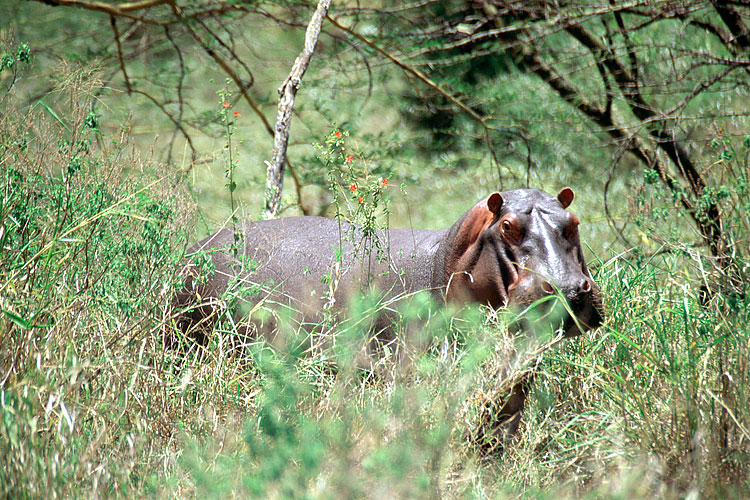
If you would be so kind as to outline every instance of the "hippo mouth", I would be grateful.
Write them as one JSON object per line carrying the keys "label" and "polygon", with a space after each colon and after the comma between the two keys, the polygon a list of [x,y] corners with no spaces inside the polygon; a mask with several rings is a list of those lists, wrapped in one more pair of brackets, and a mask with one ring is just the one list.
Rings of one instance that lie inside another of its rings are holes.
{"label": "hippo mouth", "polygon": [[524,330],[539,331],[544,328],[548,328],[553,331],[562,331],[564,338],[576,337],[587,331],[592,330],[600,326],[604,320],[603,308],[599,292],[596,289],[596,293],[586,294],[585,296],[572,299],[566,298],[562,295],[545,294],[538,296],[510,297],[510,305],[525,311],[522,323]]}
{"label": "hippo mouth", "polygon": [[600,309],[592,304],[587,304],[584,309],[575,313],[575,321],[569,314],[566,318],[563,327],[563,331],[564,337],[575,337],[581,335],[583,332],[597,328],[602,324],[603,318]]}
{"label": "hippo mouth", "polygon": [[603,321],[602,304],[599,294],[593,294],[580,301],[574,301],[568,300],[568,304],[574,315],[566,314],[562,329],[564,337],[575,337],[580,335],[584,332],[599,327]]}

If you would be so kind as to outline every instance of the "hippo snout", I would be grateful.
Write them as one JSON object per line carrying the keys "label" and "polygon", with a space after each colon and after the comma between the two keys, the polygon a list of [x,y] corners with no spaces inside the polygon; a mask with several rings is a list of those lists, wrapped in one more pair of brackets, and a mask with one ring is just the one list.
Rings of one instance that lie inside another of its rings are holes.
{"label": "hippo snout", "polygon": [[569,301],[574,302],[583,299],[586,295],[590,294],[593,288],[591,279],[583,276],[572,284],[562,286],[553,284],[547,280],[543,281],[540,287],[542,292],[547,295],[553,295],[557,293],[557,288]]}
{"label": "hippo snout", "polygon": [[563,289],[562,291],[576,317],[577,322],[570,317],[566,320],[564,329],[566,336],[572,336],[579,335],[583,332],[579,326],[585,331],[596,328],[603,322],[602,303],[601,294],[600,290],[591,278],[585,277],[573,286]]}
{"label": "hippo snout", "polygon": [[[568,313],[563,321],[563,329],[566,337],[579,335],[583,332],[600,326],[603,320],[601,293],[595,282],[589,277],[582,274],[573,278],[566,279],[564,283],[545,278],[538,274],[529,273],[524,280],[520,280],[510,291],[510,302],[525,307],[532,304],[538,300],[550,296],[559,296],[567,301],[569,311],[573,313],[575,319]],[[555,301],[551,300],[539,305],[538,312],[546,311],[554,307]]]}
{"label": "hippo snout", "polygon": [[586,277],[582,277],[570,285],[560,287],[562,294],[573,304],[587,300],[588,296],[592,293],[593,288],[591,279]]}

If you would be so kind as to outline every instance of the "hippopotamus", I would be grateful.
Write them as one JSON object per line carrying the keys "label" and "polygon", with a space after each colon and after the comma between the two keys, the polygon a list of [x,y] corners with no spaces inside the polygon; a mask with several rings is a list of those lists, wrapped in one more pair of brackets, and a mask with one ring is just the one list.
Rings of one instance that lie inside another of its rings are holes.
{"label": "hippopotamus", "polygon": [[195,267],[188,272],[185,289],[178,295],[177,304],[193,308],[181,316],[180,327],[184,332],[212,313],[231,282],[254,287],[256,296],[287,304],[305,315],[313,316],[327,307],[338,310],[345,309],[353,292],[374,287],[382,292],[385,300],[425,290],[438,299],[454,303],[475,302],[498,308],[511,305],[526,306],[545,296],[560,293],[566,298],[576,318],[568,317],[563,327],[565,336],[573,336],[599,325],[603,316],[600,290],[592,279],[584,259],[578,233],[579,218],[567,209],[575,197],[571,188],[563,188],[556,197],[531,189],[495,192],[478,202],[449,228],[440,230],[394,229],[374,232],[368,242],[357,241],[363,234],[346,222],[324,217],[304,216],[249,222],[238,228],[225,228],[189,248],[188,255],[205,251],[213,262],[214,274],[197,280]]}
{"label": "hippopotamus", "polygon": [[[438,299],[453,303],[475,302],[499,308],[513,305],[523,307],[552,294],[563,295],[575,317],[568,315],[562,326],[565,336],[574,336],[600,325],[603,317],[601,294],[585,263],[578,232],[579,218],[567,210],[574,198],[574,192],[566,186],[555,197],[535,189],[521,189],[493,193],[479,201],[449,228],[438,230],[393,229],[372,232],[368,241],[359,241],[363,234],[358,228],[336,219],[306,216],[249,222],[241,226],[223,229],[194,245],[188,252],[209,257],[215,270],[199,280],[194,266],[188,273],[185,289],[178,295],[177,303],[183,311],[178,322],[179,328],[201,342],[206,339],[194,326],[210,317],[231,282],[253,286],[256,300],[264,299],[289,305],[306,316],[317,316],[324,310],[345,310],[353,293],[366,288],[377,288],[387,300],[425,290]],[[523,407],[528,385],[518,383],[500,411],[514,433]],[[380,340],[388,340],[388,321],[376,326]]]}

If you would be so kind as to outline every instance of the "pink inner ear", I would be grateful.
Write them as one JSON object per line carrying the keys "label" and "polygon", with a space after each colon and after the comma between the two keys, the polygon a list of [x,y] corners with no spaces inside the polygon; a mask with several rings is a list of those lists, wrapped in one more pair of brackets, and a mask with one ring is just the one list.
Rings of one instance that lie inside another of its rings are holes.
{"label": "pink inner ear", "polygon": [[571,204],[575,196],[573,191],[570,187],[565,187],[558,193],[557,198],[565,210]]}

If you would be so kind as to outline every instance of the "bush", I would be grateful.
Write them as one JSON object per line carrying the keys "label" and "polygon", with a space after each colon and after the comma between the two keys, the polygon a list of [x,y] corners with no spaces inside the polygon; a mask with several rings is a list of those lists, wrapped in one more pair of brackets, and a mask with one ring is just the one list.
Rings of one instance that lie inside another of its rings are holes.
{"label": "bush", "polygon": [[58,73],[64,81],[44,104],[27,109],[15,94],[19,71],[2,97],[0,116],[0,275],[0,403],[1,409],[0,444],[4,465],[0,473],[0,497],[47,497],[85,490],[95,494],[116,490],[126,481],[140,482],[138,450],[153,446],[154,427],[163,426],[157,402],[136,389],[139,385],[167,369],[160,351],[162,314],[173,289],[174,273],[185,245],[187,199],[175,177],[161,173],[152,161],[141,159],[130,143],[125,127],[119,135],[107,136],[99,129],[94,96],[100,88],[95,75],[81,68],[61,67]]}

